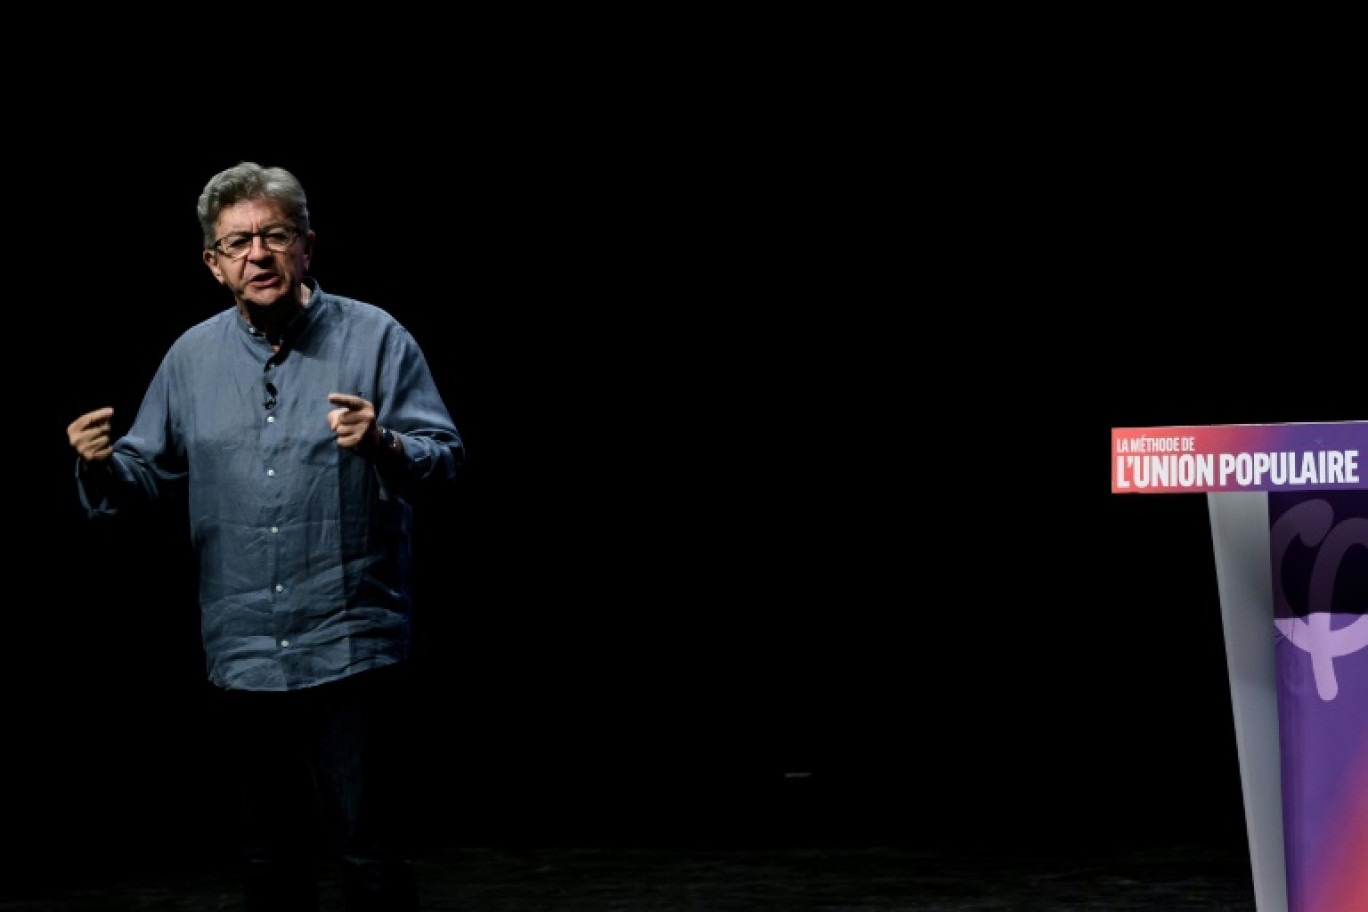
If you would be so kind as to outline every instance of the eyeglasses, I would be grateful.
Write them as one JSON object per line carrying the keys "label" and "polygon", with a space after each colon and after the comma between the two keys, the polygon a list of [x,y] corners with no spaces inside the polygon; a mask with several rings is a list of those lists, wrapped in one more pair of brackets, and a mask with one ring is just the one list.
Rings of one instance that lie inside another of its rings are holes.
{"label": "eyeglasses", "polygon": [[254,238],[260,237],[269,251],[276,252],[283,252],[289,249],[300,233],[296,228],[288,226],[273,226],[257,232],[234,232],[215,241],[212,246],[217,253],[231,260],[242,259],[250,252]]}

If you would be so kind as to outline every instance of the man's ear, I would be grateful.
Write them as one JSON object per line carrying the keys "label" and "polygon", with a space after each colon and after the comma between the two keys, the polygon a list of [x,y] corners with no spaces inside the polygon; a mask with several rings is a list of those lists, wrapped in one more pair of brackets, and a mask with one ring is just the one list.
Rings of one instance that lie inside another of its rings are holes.
{"label": "man's ear", "polygon": [[218,263],[216,253],[208,249],[202,250],[202,258],[205,264],[220,284],[224,282],[223,275]]}

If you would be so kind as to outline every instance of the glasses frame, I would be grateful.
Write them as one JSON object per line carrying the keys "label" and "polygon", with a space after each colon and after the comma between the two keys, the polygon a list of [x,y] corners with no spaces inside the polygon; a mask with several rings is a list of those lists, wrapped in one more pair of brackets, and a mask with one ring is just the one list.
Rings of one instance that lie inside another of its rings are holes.
{"label": "glasses frame", "polygon": [[[211,246],[212,251],[217,255],[231,261],[244,260],[251,252],[253,238],[260,238],[264,246],[273,253],[285,252],[298,240],[302,233],[296,226],[285,224],[273,224],[255,232],[244,232],[234,231],[215,240]],[[241,255],[235,256],[222,249],[221,245],[224,240],[232,236],[246,236],[247,244]],[[279,251],[272,248],[266,238],[266,234],[282,230],[289,232],[291,236],[289,241]]]}

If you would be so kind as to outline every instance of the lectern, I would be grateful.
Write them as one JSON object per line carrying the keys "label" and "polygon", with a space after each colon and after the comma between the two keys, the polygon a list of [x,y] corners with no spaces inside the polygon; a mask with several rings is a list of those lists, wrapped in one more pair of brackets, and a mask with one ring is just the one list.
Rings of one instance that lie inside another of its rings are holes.
{"label": "lectern", "polygon": [[1368,909],[1368,616],[1368,421],[1347,422],[1116,428],[1112,429],[1113,494],[1203,494],[1207,496],[1257,912],[1351,912]]}

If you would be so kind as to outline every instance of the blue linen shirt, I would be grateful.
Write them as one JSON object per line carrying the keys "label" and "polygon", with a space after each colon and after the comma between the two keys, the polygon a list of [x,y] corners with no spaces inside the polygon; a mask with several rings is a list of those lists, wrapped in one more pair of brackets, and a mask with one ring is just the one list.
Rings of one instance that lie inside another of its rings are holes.
{"label": "blue linen shirt", "polygon": [[[410,333],[386,311],[362,301],[327,294],[312,279],[309,305],[288,326],[278,351],[232,307],[188,329],[170,346],[146,391],[129,431],[115,442],[107,478],[77,469],[77,490],[86,515],[98,520],[167,495],[172,485],[185,484],[191,542],[198,559],[201,630],[209,680],[221,688],[278,692],[313,686],[397,662],[408,656],[412,602],[412,508],[426,490],[452,483],[464,458],[464,444],[441,398],[422,351]],[[327,420],[332,392],[353,393],[374,403],[378,423],[401,436],[403,455],[385,451],[368,457],[339,446]]]}

